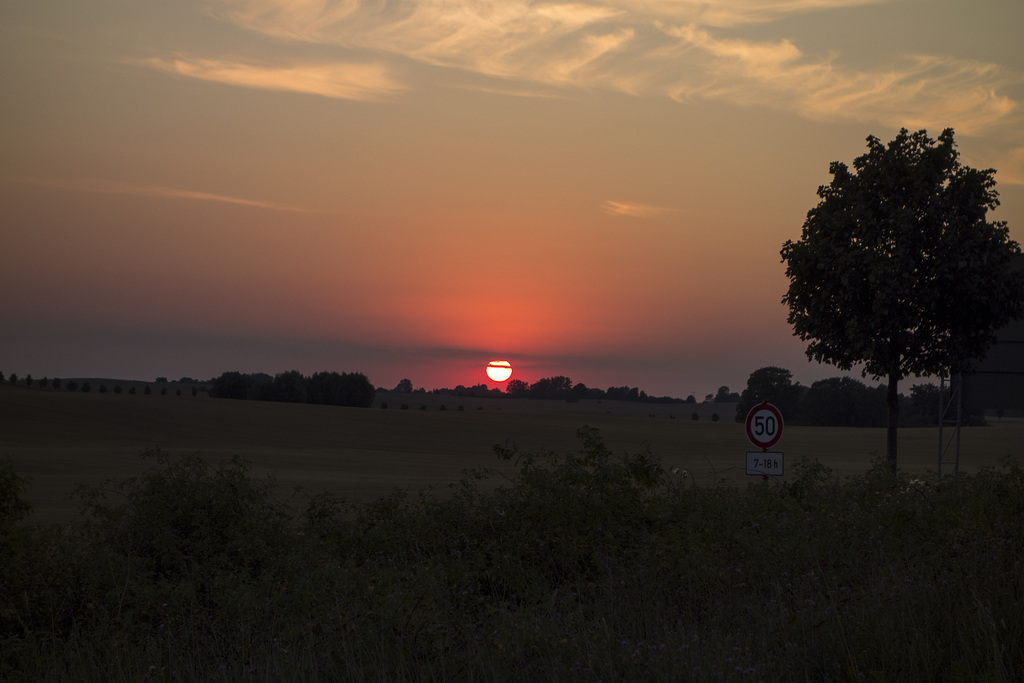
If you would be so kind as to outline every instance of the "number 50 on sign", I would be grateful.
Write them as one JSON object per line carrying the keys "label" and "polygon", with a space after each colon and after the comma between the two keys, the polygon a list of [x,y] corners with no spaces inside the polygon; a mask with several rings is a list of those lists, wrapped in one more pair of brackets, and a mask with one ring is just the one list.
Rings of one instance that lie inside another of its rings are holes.
{"label": "number 50 on sign", "polygon": [[776,444],[781,439],[783,428],[783,421],[781,413],[775,406],[766,401],[753,407],[749,412],[746,419],[746,432],[751,443],[763,450],[759,452],[747,452],[746,457],[746,473],[750,475],[773,476],[781,476],[784,471],[784,457],[782,452],[769,452],[768,449]]}
{"label": "number 50 on sign", "polygon": [[767,449],[775,445],[781,438],[783,430],[783,421],[781,413],[775,406],[767,402],[763,402],[751,408],[746,419],[746,431],[751,443],[760,448]]}

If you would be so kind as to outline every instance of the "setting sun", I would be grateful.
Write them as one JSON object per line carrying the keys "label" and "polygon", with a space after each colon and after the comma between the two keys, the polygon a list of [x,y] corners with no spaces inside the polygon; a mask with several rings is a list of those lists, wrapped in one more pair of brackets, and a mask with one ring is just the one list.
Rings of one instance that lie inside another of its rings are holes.
{"label": "setting sun", "polygon": [[490,361],[486,369],[487,376],[494,382],[502,382],[509,379],[512,374],[512,368],[509,361],[501,360]]}

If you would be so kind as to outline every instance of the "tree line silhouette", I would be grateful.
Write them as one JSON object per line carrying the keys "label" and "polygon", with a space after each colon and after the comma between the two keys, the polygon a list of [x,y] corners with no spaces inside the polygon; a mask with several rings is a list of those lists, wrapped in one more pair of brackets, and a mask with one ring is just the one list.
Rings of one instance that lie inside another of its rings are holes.
{"label": "tree line silhouette", "polygon": [[225,372],[210,382],[210,397],[361,407],[369,407],[373,403],[376,390],[363,373],[318,372],[306,377],[295,369],[272,376],[264,373]]}
{"label": "tree line silhouette", "polygon": [[[705,395],[703,403],[736,403],[735,421],[743,421],[751,408],[762,401],[768,401],[779,408],[788,424],[822,426],[884,427],[887,423],[887,385],[872,387],[847,375],[819,380],[807,387],[793,381],[792,373],[787,369],[770,366],[752,372],[742,394],[731,391],[728,386],[720,386],[717,393]],[[377,390],[362,372],[317,372],[309,377],[293,370],[277,374],[225,372],[216,378],[204,381],[183,377],[178,384],[192,384],[185,389],[195,397],[199,391],[208,391],[210,397],[358,407],[373,406]],[[529,383],[518,379],[510,380],[504,390],[481,384],[476,386],[432,389],[431,394],[478,398],[501,397],[568,401],[607,400],[661,404],[698,404],[696,397],[652,396],[636,387],[614,386],[603,389],[572,382],[568,376],[556,375]],[[95,388],[89,380],[33,379],[30,374],[21,379],[14,373],[6,377],[0,372],[0,382],[54,390],[107,393],[152,394],[155,386],[161,395],[167,395],[169,383],[163,376],[138,388],[134,382],[125,391],[120,384],[99,383]],[[900,395],[900,426],[930,426],[938,423],[939,387],[931,382],[912,386],[909,396]],[[414,389],[410,379],[402,379],[392,391],[400,393],[427,393],[425,389]],[[968,415],[968,423],[984,422],[980,415]],[[182,388],[170,389],[182,396]]]}

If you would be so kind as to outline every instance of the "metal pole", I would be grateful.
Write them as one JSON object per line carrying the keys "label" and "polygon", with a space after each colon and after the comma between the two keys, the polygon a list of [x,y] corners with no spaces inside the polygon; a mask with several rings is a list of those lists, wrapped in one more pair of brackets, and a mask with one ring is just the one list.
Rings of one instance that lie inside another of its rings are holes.
{"label": "metal pole", "polygon": [[962,421],[962,396],[963,386],[962,373],[957,373],[956,420],[956,447],[953,474],[954,472],[954,478],[958,476],[960,449],[960,440]]}
{"label": "metal pole", "polygon": [[945,411],[943,401],[945,382],[944,376],[940,376],[940,385],[938,395],[938,451],[937,474],[937,478],[941,480],[942,472],[942,466],[944,447],[943,428]]}

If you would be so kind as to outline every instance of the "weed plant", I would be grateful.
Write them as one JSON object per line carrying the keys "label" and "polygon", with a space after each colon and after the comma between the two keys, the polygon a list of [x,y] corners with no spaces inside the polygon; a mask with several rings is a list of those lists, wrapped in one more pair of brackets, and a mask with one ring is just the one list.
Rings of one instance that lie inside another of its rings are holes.
{"label": "weed plant", "polygon": [[755,681],[1012,681],[1024,673],[1024,472],[1016,463],[950,479],[894,477],[881,462],[864,476],[840,481],[818,461],[798,462],[789,481],[757,481],[746,488],[694,486],[685,470],[666,470],[648,449],[616,456],[593,429],[583,427],[578,453],[521,453],[512,445],[494,447],[499,458],[516,461],[516,476],[496,483],[488,470],[470,471],[447,491],[391,494],[370,504],[355,504],[329,494],[297,495],[287,504],[270,479],[254,478],[240,459],[210,465],[198,456],[173,458],[154,450],[150,472],[96,489],[81,489],[82,520],[64,530],[23,525],[22,481],[8,466],[0,470],[0,680],[7,681],[491,681],[605,681],[632,680]]}

